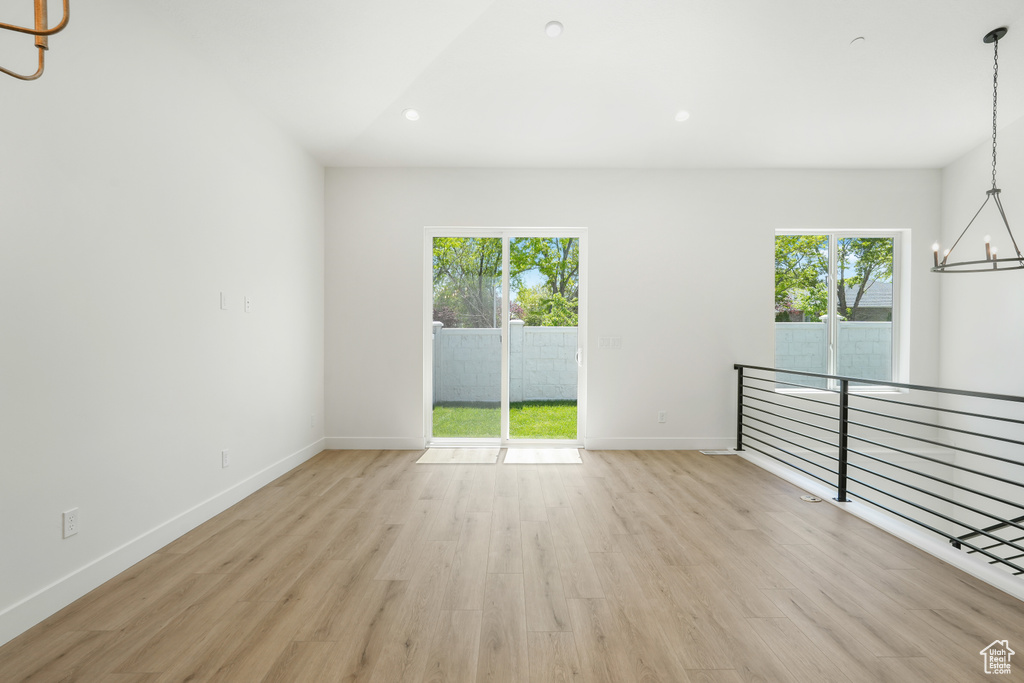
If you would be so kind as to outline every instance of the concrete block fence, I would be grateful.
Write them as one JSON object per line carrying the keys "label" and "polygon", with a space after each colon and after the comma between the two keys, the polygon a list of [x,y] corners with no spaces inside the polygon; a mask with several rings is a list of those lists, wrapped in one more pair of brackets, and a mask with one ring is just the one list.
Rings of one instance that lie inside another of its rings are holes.
{"label": "concrete block fence", "polygon": [[[892,323],[885,321],[840,321],[838,325],[838,375],[884,380],[891,380],[892,338]],[[776,323],[775,340],[775,366],[807,372],[825,373],[827,368],[826,325],[821,322],[801,322],[797,323]],[[798,381],[808,381],[806,377]]]}
{"label": "concrete block fence", "polygon": [[[577,396],[578,371],[575,356],[578,347],[576,327],[527,327],[523,321],[510,321],[509,371],[510,375],[510,402],[537,400],[575,400]],[[433,322],[433,336],[434,402],[500,402],[501,375],[501,329],[445,328],[442,323]]]}

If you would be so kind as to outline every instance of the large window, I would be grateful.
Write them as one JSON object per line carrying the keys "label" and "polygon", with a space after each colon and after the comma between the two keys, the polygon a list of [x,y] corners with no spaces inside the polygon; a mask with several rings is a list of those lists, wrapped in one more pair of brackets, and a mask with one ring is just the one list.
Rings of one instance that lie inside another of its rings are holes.
{"label": "large window", "polygon": [[[779,368],[886,381],[894,379],[898,331],[895,327],[898,277],[895,254],[899,247],[897,234],[845,233],[777,234],[775,244],[775,366]],[[779,379],[826,389],[828,382],[794,375]]]}

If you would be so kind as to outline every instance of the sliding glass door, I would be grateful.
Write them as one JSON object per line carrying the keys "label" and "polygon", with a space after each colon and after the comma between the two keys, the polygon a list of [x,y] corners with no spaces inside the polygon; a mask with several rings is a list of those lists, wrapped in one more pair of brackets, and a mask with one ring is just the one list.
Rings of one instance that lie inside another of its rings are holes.
{"label": "sliding glass door", "polygon": [[506,229],[428,228],[425,241],[425,363],[424,372],[425,436],[429,445],[521,445],[534,444],[583,445],[585,405],[584,343],[586,229]]}
{"label": "sliding glass door", "polygon": [[432,274],[431,333],[433,344],[433,407],[431,416],[432,434],[439,438],[501,438],[502,310],[501,300],[503,251],[501,238],[437,236],[432,239]]}
{"label": "sliding glass door", "polygon": [[557,439],[576,440],[578,433],[578,389],[581,358],[578,329],[579,321],[579,237],[515,237],[510,240],[510,258],[509,403],[509,439]]}

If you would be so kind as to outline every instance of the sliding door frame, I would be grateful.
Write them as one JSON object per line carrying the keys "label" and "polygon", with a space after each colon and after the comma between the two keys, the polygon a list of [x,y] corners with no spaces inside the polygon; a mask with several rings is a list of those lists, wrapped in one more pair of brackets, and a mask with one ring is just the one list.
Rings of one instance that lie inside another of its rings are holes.
{"label": "sliding door frame", "polygon": [[[443,227],[429,226],[424,228],[423,317],[423,433],[425,446],[450,447],[583,447],[586,433],[587,361],[586,343],[588,290],[588,228],[563,228]],[[513,238],[539,238],[575,238],[579,240],[579,292],[577,342],[579,357],[577,388],[577,439],[509,439],[509,309],[511,302],[510,279],[510,243]],[[433,417],[433,242],[435,237],[502,238],[502,269],[501,354],[501,432],[499,438],[455,438],[437,439],[432,436]]]}

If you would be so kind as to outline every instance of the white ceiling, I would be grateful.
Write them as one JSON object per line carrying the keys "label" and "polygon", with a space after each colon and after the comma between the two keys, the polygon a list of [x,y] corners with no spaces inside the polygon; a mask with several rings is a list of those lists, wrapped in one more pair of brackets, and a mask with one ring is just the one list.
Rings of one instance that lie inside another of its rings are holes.
{"label": "white ceiling", "polygon": [[[264,111],[327,166],[575,167],[819,167],[823,168],[942,167],[990,136],[992,46],[981,41],[987,31],[1006,24],[1011,30],[1000,46],[1000,125],[1024,117],[1024,3],[1019,0],[147,0],[148,7],[240,95]],[[543,33],[548,20],[562,21],[565,33],[553,40]],[[420,110],[422,119],[412,124],[401,116],[408,106]],[[681,124],[673,119],[679,109],[689,110],[692,118]]]}

